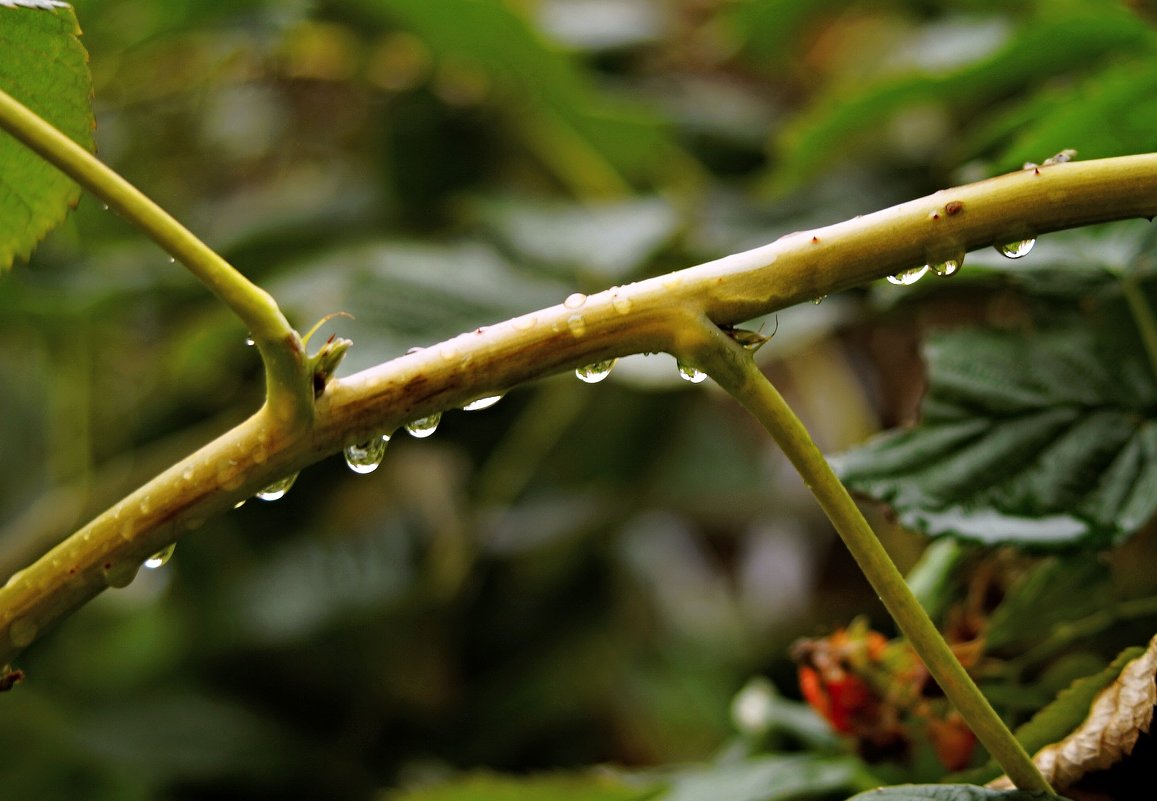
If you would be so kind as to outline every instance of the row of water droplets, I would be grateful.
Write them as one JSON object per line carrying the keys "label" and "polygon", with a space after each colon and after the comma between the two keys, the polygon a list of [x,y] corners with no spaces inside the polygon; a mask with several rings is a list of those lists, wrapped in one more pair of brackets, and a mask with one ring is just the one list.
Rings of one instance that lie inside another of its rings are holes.
{"label": "row of water droplets", "polygon": [[[956,257],[911,268],[887,277],[887,281],[893,284],[903,286],[909,286],[915,283],[928,273],[932,272],[941,277],[948,277],[959,271],[964,262],[964,253]],[[996,245],[995,249],[1002,255],[1011,259],[1017,259],[1029,254],[1036,242],[1035,238],[1024,239]]]}

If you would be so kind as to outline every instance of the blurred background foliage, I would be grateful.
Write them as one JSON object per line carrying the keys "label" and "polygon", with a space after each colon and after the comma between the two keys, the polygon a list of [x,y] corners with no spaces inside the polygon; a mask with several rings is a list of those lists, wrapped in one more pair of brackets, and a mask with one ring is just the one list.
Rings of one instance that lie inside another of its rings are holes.
{"label": "blurred background foliage", "polygon": [[[75,4],[94,71],[98,153],[276,296],[302,331],[329,312],[351,312],[322,329],[354,339],[346,373],[565,297],[689,265],[1076,148],[1084,158],[1157,150],[1157,15],[1146,3],[767,0],[247,0],[231,3],[80,0]],[[0,703],[0,796],[7,798],[376,798],[464,770],[529,771],[608,763],[637,767],[710,759],[737,736],[730,702],[754,674],[797,696],[787,644],[866,613],[885,631],[889,624],[791,468],[728,397],[680,382],[669,357],[628,360],[596,388],[562,375],[515,391],[489,411],[448,413],[432,440],[396,435],[378,472],[354,477],[338,457],[309,468],[281,502],[251,502],[182,541],[172,562],[86,607],[23,657],[29,680]],[[66,224],[0,285],[0,572],[6,576],[147,477],[250,412],[261,400],[260,366],[239,325],[196,283],[128,225],[86,197]],[[779,331],[760,357],[826,450],[843,450],[879,428],[911,420],[922,388],[917,336],[927,326],[1015,318],[1026,307],[1024,283],[993,269],[973,278],[833,297],[761,323]],[[810,786],[784,794],[843,797],[857,774],[801,708],[778,699],[796,742],[820,743],[833,754]],[[741,798],[746,774],[723,770],[684,782],[678,799]],[[901,567],[913,564],[922,542],[876,516]],[[1074,233],[1073,246],[1099,252],[1101,239],[1144,228]],[[781,763],[745,763],[768,787]],[[1144,591],[1133,560],[1125,585]]]}

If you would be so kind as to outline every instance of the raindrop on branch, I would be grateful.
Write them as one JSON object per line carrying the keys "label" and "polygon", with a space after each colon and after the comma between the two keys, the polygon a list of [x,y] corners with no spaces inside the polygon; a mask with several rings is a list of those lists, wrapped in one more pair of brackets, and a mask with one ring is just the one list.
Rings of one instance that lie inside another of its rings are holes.
{"label": "raindrop on branch", "polygon": [[928,264],[908,269],[887,277],[887,281],[895,285],[904,286],[909,286],[915,283],[929,271]]}
{"label": "raindrop on branch", "polygon": [[440,422],[442,416],[442,412],[437,412],[431,415],[411,421],[405,425],[405,430],[412,436],[418,438],[425,438],[431,436],[436,430]]}
{"label": "raindrop on branch", "polygon": [[707,378],[707,374],[699,369],[681,362],[677,361],[677,365],[679,374],[682,379],[693,384],[699,384]]}
{"label": "raindrop on branch", "polygon": [[165,565],[170,559],[175,551],[176,543],[173,543],[163,549],[155,553],[143,562],[143,567],[150,569],[156,569]]}
{"label": "raindrop on branch", "polygon": [[284,496],[293,485],[298,476],[298,473],[294,473],[273,483],[256,493],[255,497],[264,501],[273,501],[278,500]]}
{"label": "raindrop on branch", "polygon": [[944,261],[932,263],[930,266],[933,272],[940,277],[947,277],[953,275],[959,270],[963,263],[963,256],[946,259]]}
{"label": "raindrop on branch", "polygon": [[603,380],[609,375],[617,360],[615,359],[609,359],[590,364],[577,368],[575,372],[577,377],[581,380],[587,383],[597,383]]}
{"label": "raindrop on branch", "polygon": [[490,396],[477,399],[468,403],[462,407],[464,411],[476,411],[489,408],[499,402],[503,396],[501,393],[496,395]]}
{"label": "raindrop on branch", "polygon": [[349,446],[344,449],[344,457],[349,468],[357,474],[368,474],[377,469],[383,459],[389,439],[387,435],[381,435],[364,442]]}
{"label": "raindrop on branch", "polygon": [[1028,254],[1034,246],[1036,241],[1034,237],[1023,240],[1010,242],[996,246],[997,251],[1007,258],[1014,259],[1020,258]]}

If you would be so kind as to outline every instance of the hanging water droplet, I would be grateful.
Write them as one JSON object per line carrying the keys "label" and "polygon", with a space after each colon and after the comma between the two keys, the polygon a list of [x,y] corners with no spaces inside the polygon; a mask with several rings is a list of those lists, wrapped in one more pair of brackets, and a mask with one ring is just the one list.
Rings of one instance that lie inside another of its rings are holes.
{"label": "hanging water droplet", "polygon": [[437,412],[429,416],[417,419],[405,425],[405,430],[412,436],[419,438],[425,438],[431,436],[436,430],[440,422],[442,416],[442,412]]}
{"label": "hanging water droplet", "polygon": [[577,368],[575,372],[577,377],[581,380],[587,383],[597,383],[603,380],[609,375],[617,360],[613,358],[593,363]]}
{"label": "hanging water droplet", "polygon": [[485,397],[474,400],[462,407],[464,411],[476,411],[489,408],[502,399],[503,394],[498,394],[491,396]]}
{"label": "hanging water droplet", "polygon": [[947,277],[953,275],[959,270],[963,263],[964,257],[962,255],[958,257],[946,259],[943,261],[932,263],[930,266],[933,272],[940,277]]}
{"label": "hanging water droplet", "polygon": [[251,334],[247,334],[245,340],[245,344],[250,347],[253,347],[255,344],[255,340]]}
{"label": "hanging water droplet", "polygon": [[827,295],[822,295],[813,299],[813,304],[820,305],[827,297]]}
{"label": "hanging water droplet", "polygon": [[696,384],[700,383],[707,378],[707,374],[695,367],[687,365],[678,360],[677,365],[679,374],[682,379],[691,383]]}
{"label": "hanging water droplet", "polygon": [[996,246],[997,251],[1006,257],[1012,259],[1020,258],[1028,254],[1034,246],[1036,241],[1034,237],[1026,239],[1002,244]]}
{"label": "hanging water droplet", "polygon": [[169,561],[175,550],[176,543],[173,543],[165,548],[155,553],[143,562],[143,567],[150,569],[156,569],[161,567]]}
{"label": "hanging water droplet", "polygon": [[382,435],[374,437],[367,441],[346,447],[344,451],[345,460],[350,469],[359,474],[367,474],[376,470],[384,457],[389,437]]}
{"label": "hanging water droplet", "polygon": [[273,501],[278,500],[284,496],[293,485],[298,476],[298,473],[294,473],[273,483],[256,493],[255,497],[264,501]]}
{"label": "hanging water droplet", "polygon": [[914,284],[928,272],[930,266],[926,265],[921,266],[908,269],[887,277],[887,281],[893,284],[903,286],[908,286]]}
{"label": "hanging water droplet", "polygon": [[585,294],[576,292],[571,294],[564,300],[563,305],[569,309],[575,309],[580,307],[586,302],[587,298]]}

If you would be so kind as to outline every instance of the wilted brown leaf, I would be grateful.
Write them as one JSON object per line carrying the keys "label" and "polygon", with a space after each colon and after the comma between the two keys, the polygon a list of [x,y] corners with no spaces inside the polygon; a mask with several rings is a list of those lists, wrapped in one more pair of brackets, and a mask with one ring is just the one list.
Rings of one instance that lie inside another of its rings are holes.
{"label": "wilted brown leaf", "polygon": [[[1075,783],[1087,774],[1108,768],[1130,754],[1141,733],[1148,731],[1157,701],[1157,636],[1153,637],[1145,652],[1125,665],[1117,679],[1097,695],[1084,722],[1065,738],[1038,751],[1032,758],[1041,772],[1054,788],[1063,789]],[[1011,788],[1012,784],[1005,776],[988,785],[995,788]]]}

